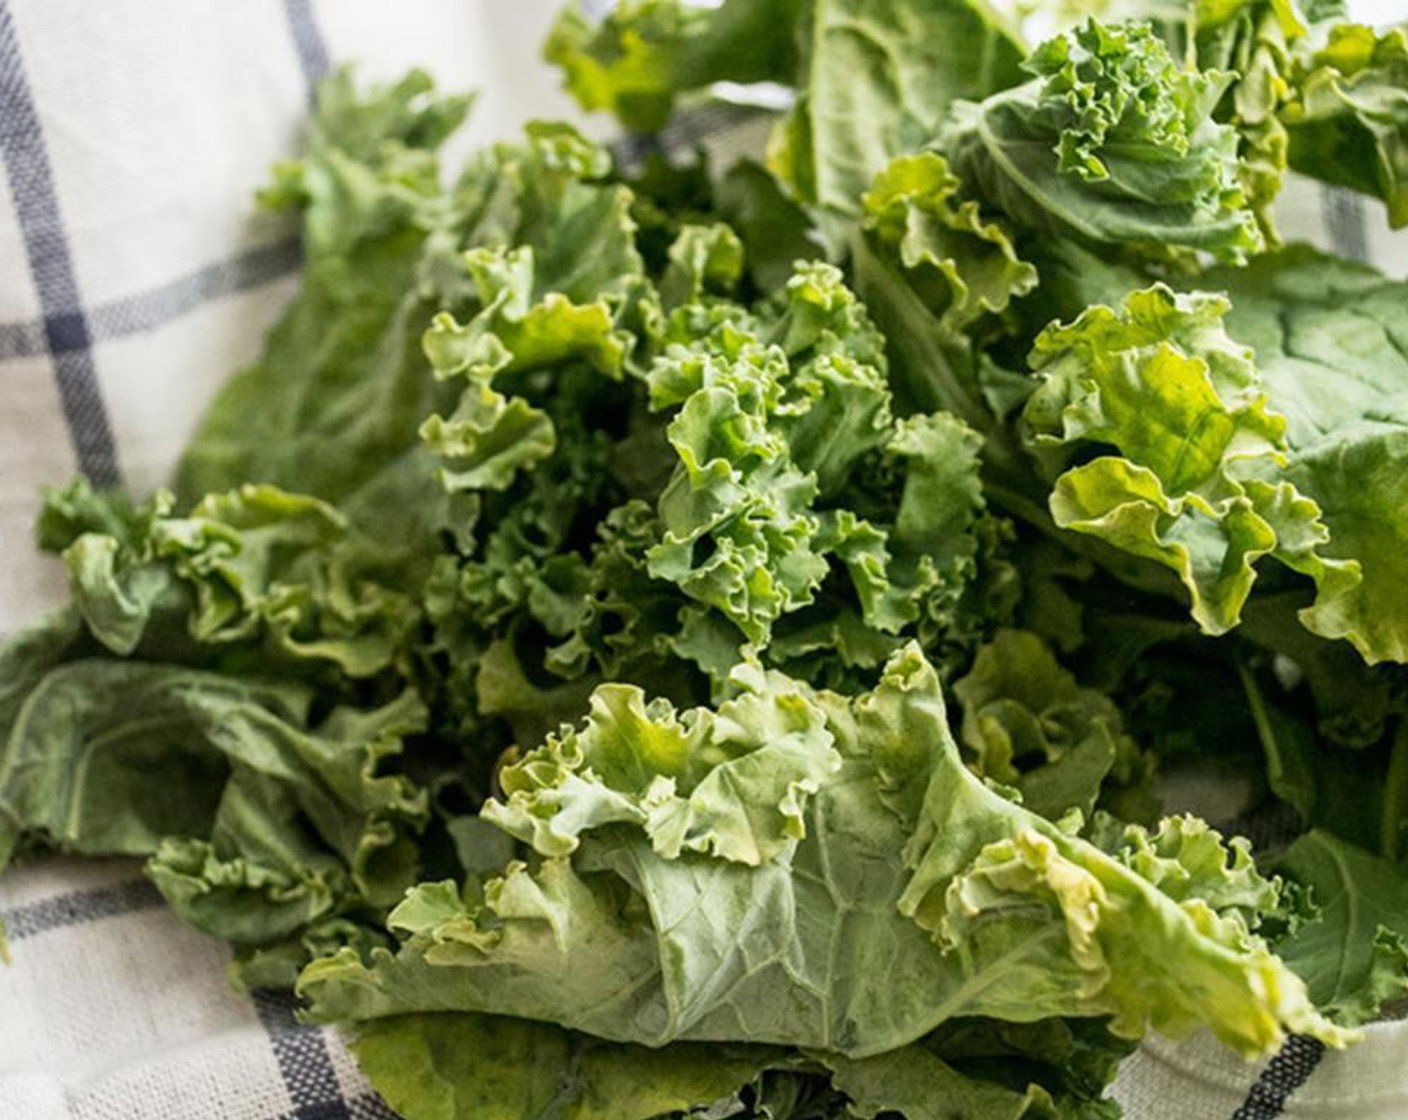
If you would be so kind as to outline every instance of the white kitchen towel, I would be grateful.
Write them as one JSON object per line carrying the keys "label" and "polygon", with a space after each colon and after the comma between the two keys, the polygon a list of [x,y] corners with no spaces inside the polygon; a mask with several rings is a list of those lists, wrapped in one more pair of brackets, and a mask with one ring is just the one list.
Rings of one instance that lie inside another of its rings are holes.
{"label": "white kitchen towel", "polygon": [[[300,255],[287,222],[254,211],[250,198],[272,162],[295,153],[312,83],[335,61],[353,61],[366,78],[391,78],[415,64],[431,69],[444,88],[480,90],[476,112],[449,156],[514,131],[526,118],[575,115],[537,51],[558,0],[238,0],[0,0],[0,635],[13,631],[64,596],[61,567],[33,551],[30,533],[40,485],[62,483],[78,472],[142,492],[162,483],[206,402],[229,371],[255,355],[264,330],[292,293]],[[133,863],[52,859],[11,870],[0,882],[0,910],[12,943],[14,964],[0,968],[0,1120],[360,1120],[394,1115],[369,1091],[334,1034],[296,1024],[288,996],[236,994],[227,981],[225,947],[180,925]],[[1153,1039],[1127,1064],[1115,1089],[1131,1120],[1385,1120],[1408,1117],[1408,1030],[1386,1024],[1344,1055],[1298,1038],[1271,1061],[1247,1066],[1205,1037],[1178,1044]],[[1381,206],[1303,183],[1288,191],[1281,210],[1284,231],[1403,273],[1408,237],[1385,235]],[[741,148],[736,114],[704,110],[688,115],[659,142],[671,151],[707,142]],[[1369,17],[1403,15],[1401,0],[1370,0]],[[617,145],[622,158],[636,158],[649,146],[637,141]]]}
{"label": "white kitchen towel", "polygon": [[1370,1025],[1363,1040],[1346,1051],[1327,1051],[1316,1041],[1296,1037],[1274,1058],[1251,1066],[1231,1055],[1207,1033],[1177,1044],[1161,1038],[1149,1038],[1122,1069],[1114,1090],[1131,1120],[1402,1120],[1408,1115],[1408,1030],[1400,1022]]}
{"label": "white kitchen towel", "polygon": [[13,963],[0,969],[0,1116],[8,1120],[385,1120],[395,1115],[374,1095],[333,1033],[295,1023],[291,996],[281,993],[238,994],[227,979],[227,947],[178,922],[134,861],[52,860],[8,872],[0,888],[0,910],[11,944]]}

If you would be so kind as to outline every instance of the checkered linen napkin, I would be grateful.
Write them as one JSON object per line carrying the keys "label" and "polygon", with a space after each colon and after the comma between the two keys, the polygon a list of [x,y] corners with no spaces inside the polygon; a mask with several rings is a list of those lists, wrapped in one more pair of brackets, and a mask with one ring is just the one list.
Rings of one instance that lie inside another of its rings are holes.
{"label": "checkered linen napkin", "polygon": [[259,992],[248,998],[235,992],[226,976],[226,946],[179,923],[134,861],[51,860],[7,873],[1,907],[15,961],[0,977],[0,1118],[21,1120],[392,1120],[395,1115],[371,1090],[333,1034],[295,1023],[291,995]]}
{"label": "checkered linen napkin", "polygon": [[[274,160],[294,153],[311,83],[336,59],[356,60],[366,77],[392,78],[413,64],[428,67],[446,88],[478,88],[482,95],[458,153],[512,131],[528,117],[573,115],[536,53],[556,0],[338,0],[0,0],[0,636],[64,597],[60,566],[35,554],[29,537],[40,484],[65,482],[77,472],[144,492],[164,480],[205,404],[228,371],[255,356],[263,332],[292,293],[299,256],[292,229],[277,218],[251,216],[250,195]],[[181,925],[133,862],[49,859],[8,872],[0,883],[0,907],[16,960],[0,972],[0,1120],[380,1120],[394,1115],[369,1089],[334,1033],[296,1024],[289,996],[237,993],[227,981],[227,948]],[[1408,1115],[1408,1030],[1389,1024],[1348,1054],[1326,1054],[1312,1041],[1295,1039],[1271,1061],[1247,1066],[1201,1036],[1181,1045],[1153,1039],[1127,1064],[1115,1089],[1131,1120],[1401,1120]],[[1282,228],[1400,273],[1408,259],[1408,238],[1384,236],[1381,216],[1351,194],[1310,189],[1288,192]],[[618,158],[633,163],[653,144],[668,149],[756,150],[764,121],[706,108],[683,118],[658,140],[619,143]]]}

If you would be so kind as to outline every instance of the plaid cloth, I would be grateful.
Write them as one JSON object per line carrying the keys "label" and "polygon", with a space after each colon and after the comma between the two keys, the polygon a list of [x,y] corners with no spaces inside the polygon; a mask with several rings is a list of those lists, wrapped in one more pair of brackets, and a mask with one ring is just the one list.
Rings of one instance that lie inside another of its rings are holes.
{"label": "plaid cloth", "polygon": [[[63,482],[77,472],[144,492],[163,481],[205,404],[229,370],[254,357],[265,329],[292,293],[299,256],[292,229],[280,219],[252,215],[249,198],[273,161],[294,152],[310,86],[334,59],[355,60],[368,77],[393,77],[413,64],[429,67],[447,88],[479,88],[481,101],[449,159],[536,116],[571,116],[573,111],[535,55],[555,0],[401,0],[393,9],[374,0],[102,0],[0,0],[0,381],[0,636],[64,597],[59,564],[35,554],[29,537],[40,484]],[[227,948],[178,923],[132,861],[46,860],[10,871],[0,882],[0,907],[16,962],[0,971],[0,1120],[372,1120],[394,1116],[362,1079],[334,1033],[296,1024],[289,996],[236,993],[226,979]],[[1386,1024],[1349,1054],[1328,1054],[1299,1038],[1269,1062],[1246,1066],[1203,1036],[1180,1044],[1153,1039],[1125,1066],[1115,1090],[1132,1120],[1386,1120],[1408,1116],[1408,1029]],[[1387,235],[1375,206],[1345,193],[1306,188],[1287,193],[1283,228],[1397,272],[1408,259],[1408,237]],[[730,150],[757,150],[764,120],[709,108],[683,117],[660,139],[618,143],[618,159],[636,163],[654,146],[677,152],[704,143],[725,163]],[[1379,0],[1368,16],[1392,16],[1402,0]]]}
{"label": "plaid cloth", "polygon": [[281,993],[237,994],[227,981],[227,948],[176,921],[136,863],[57,860],[18,869],[6,876],[2,909],[16,961],[0,978],[0,1115],[10,1120],[388,1120],[396,1115],[373,1094],[334,1035],[295,1023],[291,996]]}

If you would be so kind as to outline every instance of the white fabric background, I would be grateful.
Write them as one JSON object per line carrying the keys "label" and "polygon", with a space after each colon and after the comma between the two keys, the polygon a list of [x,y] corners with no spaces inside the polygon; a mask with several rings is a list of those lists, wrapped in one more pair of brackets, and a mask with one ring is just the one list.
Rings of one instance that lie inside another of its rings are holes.
{"label": "white fabric background", "polygon": [[[295,152],[309,86],[287,22],[295,0],[0,0],[14,22],[29,88],[39,113],[79,296],[99,330],[91,353],[125,483],[139,492],[162,483],[207,400],[228,372],[255,355],[264,330],[294,290],[288,225],[252,210],[251,196],[272,162]],[[234,993],[225,979],[226,948],[183,927],[141,887],[137,864],[53,860],[13,871],[0,880],[0,910],[17,930],[12,967],[0,968],[0,1120],[252,1120],[385,1117],[335,1039],[279,1025],[279,1014]],[[446,88],[482,91],[470,125],[451,150],[462,153],[535,117],[575,115],[537,51],[558,0],[326,0],[312,9],[333,60],[355,60],[365,77],[394,78],[412,64],[429,68]],[[38,323],[42,312],[9,184],[0,176],[0,635],[13,631],[64,595],[58,562],[35,555],[29,536],[40,484],[69,480],[78,466],[42,333],[25,341],[3,324]],[[1127,1065],[1116,1090],[1133,1120],[1228,1120],[1242,1105],[1261,1066],[1246,1066],[1203,1037],[1178,1045],[1154,1039]],[[1283,1114],[1313,1120],[1387,1120],[1408,1117],[1408,1032],[1394,1026],[1375,1029],[1361,1048],[1326,1057]],[[1282,215],[1287,233],[1328,243],[1325,198],[1315,187],[1290,191]],[[1365,202],[1368,256],[1394,272],[1408,259],[1408,236],[1384,234],[1381,207]],[[141,328],[142,316],[177,289],[190,297],[184,309]],[[1408,16],[1403,0],[1369,0],[1360,11],[1374,20]],[[297,1082],[304,1058],[320,1071],[318,1084]]]}
{"label": "white fabric background", "polygon": [[[1181,1043],[1151,1037],[1122,1070],[1114,1091],[1130,1120],[1226,1120],[1235,1116],[1246,1100],[1252,1074],[1261,1072],[1266,1063],[1247,1064],[1230,1057],[1216,1040],[1205,1034]],[[1368,1027],[1363,1041],[1345,1052],[1330,1052],[1320,1059],[1310,1079],[1293,1094],[1280,1116],[1297,1120],[1404,1120],[1408,1113],[1408,1037],[1402,1024],[1393,1023]]]}

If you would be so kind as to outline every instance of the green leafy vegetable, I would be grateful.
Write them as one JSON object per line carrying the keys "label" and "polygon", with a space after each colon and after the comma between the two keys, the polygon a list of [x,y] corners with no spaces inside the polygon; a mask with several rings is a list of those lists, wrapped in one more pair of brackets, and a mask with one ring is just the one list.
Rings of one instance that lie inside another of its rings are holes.
{"label": "green leafy vegetable", "polygon": [[983,220],[976,201],[958,201],[961,183],[938,153],[926,152],[896,158],[881,170],[862,199],[865,210],[864,227],[897,256],[911,282],[943,329],[960,330],[985,313],[1004,311],[1012,297],[1027,294],[1037,283],[1036,269],[1018,258],[1010,239],[999,225]]}
{"label": "green leafy vegetable", "polygon": [[1081,688],[1036,634],[1003,629],[977,653],[970,673],[956,682],[953,690],[964,710],[960,741],[974,754],[978,771],[991,780],[1018,789],[1027,808],[1055,822],[1073,808],[1089,816],[1102,795],[1117,800],[1125,818],[1137,820],[1151,815],[1151,761],[1124,732],[1121,713],[1105,693]]}
{"label": "green leafy vegetable", "polygon": [[960,99],[979,99],[1020,82],[1022,45],[984,0],[813,0],[801,28],[804,39],[797,103],[776,130],[768,156],[773,169],[801,200],[828,210],[854,214],[872,178],[894,158],[922,147],[933,136],[950,106]]}
{"label": "green leafy vegetable", "polygon": [[711,12],[676,0],[630,0],[613,6],[603,21],[594,25],[575,4],[563,10],[545,46],[545,57],[563,70],[571,93],[588,109],[611,109],[631,130],[657,130],[667,122],[676,95],[724,81],[749,82],[780,79],[796,66],[796,45],[792,36],[777,31],[789,27],[803,6],[798,0],[727,0]]}
{"label": "green leafy vegetable", "polygon": [[0,869],[41,849],[138,856],[177,913],[235,946],[238,983],[299,989],[315,1018],[342,1024],[372,1081],[405,1116],[752,1120],[1117,1118],[1107,1087],[1142,1034],[1206,1029],[1246,1056],[1269,1054],[1292,1031],[1340,1045],[1408,990],[1403,860],[1408,852],[1408,372],[1403,283],[1304,247],[1279,248],[1271,204],[1297,170],[1380,198],[1403,221],[1404,34],[1350,25],[1335,0],[1060,4],[1060,32],[1031,52],[983,0],[631,1],[596,21],[569,8],[546,46],[577,98],[640,131],[664,128],[677,104],[774,82],[792,102],[732,168],[652,158],[630,175],[571,125],[539,121],[444,176],[437,152],[468,108],[418,74],[363,95],[345,72],[323,86],[302,160],[279,167],[262,200],[301,217],[308,268],[262,355],[217,396],[168,491],[139,500],[76,483],[47,494],[36,537],[67,566],[72,600],[0,648]]}
{"label": "green leafy vegetable", "polygon": [[921,1048],[912,1047],[857,1061],[832,1056],[825,1060],[833,1072],[833,1083],[851,1099],[850,1111],[854,1116],[870,1118],[896,1112],[915,1120],[939,1120],[946,1116],[960,1115],[1006,1120],[1060,1116],[1054,1101],[1039,1087],[1030,1087],[1023,1095],[999,1086],[970,1081]]}
{"label": "green leafy vegetable", "polygon": [[1138,24],[1104,25],[1091,21],[1040,46],[1025,65],[1036,76],[1032,81],[979,102],[958,102],[935,140],[970,191],[1030,229],[1165,254],[1175,247],[1200,249],[1226,259],[1239,259],[1261,248],[1263,242],[1239,179],[1236,130],[1216,122],[1212,112],[1231,80],[1227,74],[1181,70],[1152,31]]}
{"label": "green leafy vegetable", "polygon": [[1032,360],[1044,382],[1025,404],[1024,419],[1036,446],[1083,441],[1112,447],[1121,454],[1100,456],[1066,470],[1057,479],[1049,502],[1056,525],[1097,536],[1121,549],[1173,570],[1190,593],[1193,617],[1208,633],[1219,634],[1235,625],[1255,579],[1254,561],[1267,554],[1316,581],[1318,596],[1309,618],[1334,615],[1361,579],[1359,564],[1321,555],[1329,536],[1318,505],[1283,475],[1286,420],[1268,409],[1268,397],[1247,350],[1229,339],[1220,322],[1230,306],[1221,298],[1154,288],[1129,294],[1119,310],[1092,307],[1071,325],[1052,325],[1037,338]]}
{"label": "green leafy vegetable", "polygon": [[1342,595],[1315,604],[1300,615],[1310,629],[1329,638],[1347,638],[1368,662],[1408,660],[1408,617],[1401,593],[1407,531],[1403,462],[1408,447],[1408,368],[1403,357],[1402,324],[1396,311],[1406,288],[1368,269],[1303,249],[1291,249],[1260,259],[1246,275],[1218,273],[1215,282],[1228,288],[1234,309],[1228,316],[1228,329],[1251,347],[1271,404],[1286,417],[1286,479],[1319,505],[1329,539],[1316,550],[1344,570],[1357,565],[1361,579],[1347,585]]}
{"label": "green leafy vegetable", "polygon": [[1322,911],[1318,920],[1304,926],[1283,946],[1283,956],[1291,967],[1308,978],[1317,1003],[1332,1010],[1342,1021],[1353,1024],[1371,1021],[1384,1003],[1402,998],[1408,986],[1405,976],[1405,955],[1408,951],[1408,897],[1399,868],[1318,830],[1299,837],[1282,859],[1285,870],[1310,888]]}
{"label": "green leafy vegetable", "polygon": [[[987,1015],[1019,1021],[1058,1015],[1111,1015],[1115,1032],[1135,1036],[1149,1025],[1179,1033],[1205,1024],[1229,1044],[1254,1054],[1276,1044],[1286,1026],[1337,1042],[1342,1037],[1314,1013],[1299,984],[1250,932],[1241,914],[1265,910],[1276,888],[1260,882],[1261,897],[1221,890],[1248,873],[1212,840],[1211,858],[1189,863],[1190,848],[1132,831],[1112,857],[1003,799],[961,766],[932,669],[913,646],[892,658],[876,690],[849,702],[752,671],[734,674],[741,695],[717,708],[680,713],[614,685],[598,690],[585,728],[562,733],[503,774],[507,802],[486,805],[484,817],[529,843],[536,856],[485,884],[482,902],[463,899],[451,882],[414,890],[389,921],[408,936],[396,954],[374,950],[368,967],[349,949],[307,968],[299,984],[319,1018],[360,1019],[417,1011],[458,1010],[527,1015],[613,1040],[658,1046],[681,1039],[722,1039],[795,1045],[862,1057],[903,1046],[957,1015]],[[1171,896],[1145,875],[1140,845],[1182,894],[1191,874],[1210,875],[1197,892]]]}
{"label": "green leafy vegetable", "polygon": [[742,1087],[759,1076],[775,1055],[764,1049],[736,1047],[733,1053],[715,1046],[681,1045],[663,1051],[587,1042],[547,1023],[467,1014],[418,1014],[380,1020],[360,1026],[351,1044],[361,1066],[392,1106],[409,1114],[456,1120],[525,1120],[558,1116],[575,1120],[646,1120],[728,1100]]}
{"label": "green leafy vegetable", "polygon": [[1408,224],[1408,32],[1399,27],[1380,34],[1363,25],[1340,24],[1330,27],[1327,40],[1306,59],[1298,59],[1294,96],[1282,112],[1288,134],[1290,165],[1320,178],[1380,198],[1387,204],[1390,223],[1396,228]]}

